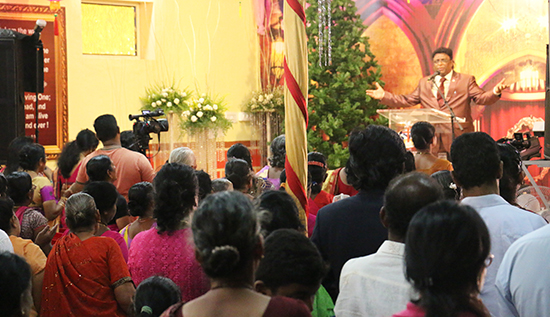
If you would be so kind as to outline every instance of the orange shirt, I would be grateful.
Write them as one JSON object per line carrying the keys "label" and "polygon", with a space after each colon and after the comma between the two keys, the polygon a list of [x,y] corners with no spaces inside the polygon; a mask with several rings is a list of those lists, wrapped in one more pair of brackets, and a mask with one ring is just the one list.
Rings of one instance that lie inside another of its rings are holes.
{"label": "orange shirt", "polygon": [[127,199],[128,192],[131,186],[142,181],[152,182],[154,177],[154,172],[150,163],[143,154],[120,147],[114,149],[106,150],[100,149],[93,152],[84,158],[76,180],[78,182],[83,184],[88,181],[88,176],[86,173],[86,165],[91,158],[100,155],[108,155],[116,168],[116,172],[117,180],[113,182],[119,193]]}
{"label": "orange shirt", "polygon": [[[33,275],[37,275],[43,272],[46,266],[47,258],[43,252],[38,245],[34,244],[32,240],[22,238],[11,235],[9,237],[14,249],[14,253],[24,258],[31,267],[31,271]],[[35,308],[33,303],[31,310],[30,316],[33,317],[38,315]]]}

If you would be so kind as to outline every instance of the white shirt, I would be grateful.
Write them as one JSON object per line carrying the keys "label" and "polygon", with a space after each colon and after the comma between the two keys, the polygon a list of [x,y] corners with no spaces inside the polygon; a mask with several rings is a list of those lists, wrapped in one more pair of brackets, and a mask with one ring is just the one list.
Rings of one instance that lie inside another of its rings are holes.
{"label": "white shirt", "polygon": [[346,262],[342,270],[340,280],[340,292],[337,299],[334,311],[337,317],[354,316],[377,317],[387,317],[406,309],[406,305],[414,295],[411,285],[407,282],[404,272],[404,253],[405,245],[402,243],[386,240],[380,247],[376,253],[366,256],[352,259]]}
{"label": "white shirt", "polygon": [[9,252],[13,253],[14,251],[13,246],[10,240],[8,235],[2,230],[0,228],[0,253],[3,252]]}
{"label": "white shirt", "polygon": [[480,296],[483,302],[493,316],[501,316],[502,314],[498,303],[499,299],[499,295],[495,285],[495,278],[505,253],[512,243],[524,235],[533,231],[546,225],[545,221],[541,216],[511,205],[500,196],[495,194],[464,198],[461,202],[472,207],[478,212],[485,222],[489,230],[491,241],[491,252],[494,256],[492,263],[487,269],[487,273],[484,284]]}
{"label": "white shirt", "polygon": [[[445,80],[443,84],[444,84],[444,96],[446,97],[448,93],[451,81],[454,72],[452,69],[448,74],[444,76]],[[432,91],[437,100],[439,93],[438,88],[440,85],[442,76],[438,75],[434,78],[432,85]]]}
{"label": "white shirt", "polygon": [[506,253],[499,269],[496,279],[496,286],[499,292],[499,304],[501,304],[501,317],[516,316],[526,317],[529,316],[550,316],[550,267],[549,263],[550,255],[550,225],[544,227],[524,236],[512,244]]}

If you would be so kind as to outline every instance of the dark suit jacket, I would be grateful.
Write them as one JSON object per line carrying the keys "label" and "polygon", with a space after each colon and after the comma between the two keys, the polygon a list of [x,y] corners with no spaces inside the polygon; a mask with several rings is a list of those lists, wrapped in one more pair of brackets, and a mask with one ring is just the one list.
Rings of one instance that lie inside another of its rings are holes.
{"label": "dark suit jacket", "polygon": [[388,237],[387,230],[381,223],[379,216],[380,209],[383,205],[383,190],[366,191],[362,190],[356,195],[328,205],[320,209],[317,215],[315,226],[311,240],[318,248],[324,260],[330,264],[329,272],[322,283],[335,302],[339,291],[339,279],[342,268],[346,261],[352,258],[368,255],[376,252],[381,245]]}
{"label": "dark suit jacket", "polygon": [[[499,100],[500,96],[494,94],[493,91],[485,91],[478,86],[475,80],[474,76],[453,72],[453,73],[446,99],[457,117],[466,119],[466,122],[462,124],[464,130],[461,132],[455,122],[455,135],[459,136],[460,134],[474,131],[473,120],[471,116],[471,109],[470,105],[471,101],[481,105],[489,105],[494,103]],[[380,103],[392,107],[403,107],[414,106],[420,104],[424,108],[433,108],[448,113],[450,113],[445,105],[439,106],[437,100],[432,91],[433,82],[427,80],[430,77],[425,77],[420,80],[418,85],[412,93],[407,95],[398,95],[386,92]],[[443,144],[448,153],[452,142],[450,134],[450,124],[448,125],[442,125],[442,133],[448,132],[442,140]]]}

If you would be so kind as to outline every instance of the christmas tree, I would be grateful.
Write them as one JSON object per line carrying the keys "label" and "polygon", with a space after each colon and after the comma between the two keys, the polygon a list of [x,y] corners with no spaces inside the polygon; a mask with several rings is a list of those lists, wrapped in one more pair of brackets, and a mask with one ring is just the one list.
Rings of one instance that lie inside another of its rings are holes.
{"label": "christmas tree", "polygon": [[[308,106],[309,112],[308,145],[310,151],[319,151],[327,156],[329,168],[344,166],[349,156],[346,148],[349,135],[353,129],[360,129],[375,121],[377,109],[383,107],[376,101],[365,95],[365,89],[372,89],[372,84],[376,81],[380,82],[380,68],[369,48],[368,38],[362,35],[366,28],[362,23],[353,0],[309,0],[310,6],[306,10],[308,24],[306,30],[308,38],[309,66],[309,91]],[[331,50],[327,47],[330,33]],[[330,4],[330,19],[327,19]]]}

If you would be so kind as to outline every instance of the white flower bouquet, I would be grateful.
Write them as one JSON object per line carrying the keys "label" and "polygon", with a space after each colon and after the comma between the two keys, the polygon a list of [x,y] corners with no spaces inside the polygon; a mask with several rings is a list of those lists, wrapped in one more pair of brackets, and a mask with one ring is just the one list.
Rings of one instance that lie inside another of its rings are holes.
{"label": "white flower bouquet", "polygon": [[142,109],[147,110],[151,110],[162,109],[165,113],[169,113],[171,111],[179,115],[184,111],[188,109],[187,101],[191,98],[191,93],[186,90],[180,90],[174,87],[174,85],[157,85],[146,89],[145,97],[140,98],[143,105]]}
{"label": "white flower bouquet", "polygon": [[269,88],[265,90],[261,91],[257,91],[253,92],[252,97],[245,105],[245,112],[251,113],[266,112],[277,112],[284,115],[284,95],[282,86],[278,86],[274,88]]}
{"label": "white flower bouquet", "polygon": [[188,108],[181,113],[182,121],[181,128],[191,134],[208,129],[220,130],[224,132],[228,130],[232,125],[230,121],[224,117],[226,109],[223,99],[214,97],[205,93],[197,94],[198,98],[194,98],[186,101]]}

